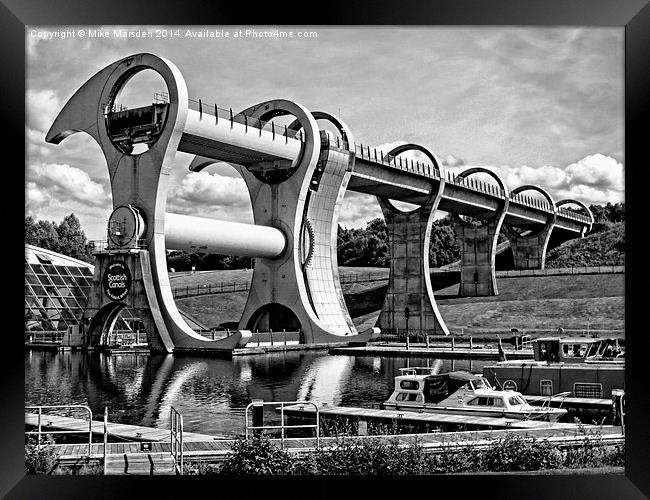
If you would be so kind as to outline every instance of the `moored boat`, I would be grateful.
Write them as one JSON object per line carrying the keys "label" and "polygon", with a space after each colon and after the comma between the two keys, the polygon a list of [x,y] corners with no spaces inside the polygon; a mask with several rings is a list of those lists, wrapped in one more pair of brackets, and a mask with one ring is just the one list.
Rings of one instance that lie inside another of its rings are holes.
{"label": "moored boat", "polygon": [[565,402],[573,402],[580,399],[603,400],[610,400],[613,389],[624,389],[625,360],[623,347],[618,339],[609,338],[559,337],[546,337],[533,340],[534,360],[501,361],[483,368],[483,376],[496,386],[521,392],[526,396],[545,398],[561,393],[565,393]]}
{"label": "moored boat", "polygon": [[460,371],[435,374],[428,367],[400,368],[401,374],[395,378],[395,388],[393,393],[383,405],[383,408],[418,412],[510,418],[526,420],[530,419],[556,421],[567,413],[565,409],[546,406],[536,407],[529,404],[521,393],[515,391],[494,389],[483,375]]}

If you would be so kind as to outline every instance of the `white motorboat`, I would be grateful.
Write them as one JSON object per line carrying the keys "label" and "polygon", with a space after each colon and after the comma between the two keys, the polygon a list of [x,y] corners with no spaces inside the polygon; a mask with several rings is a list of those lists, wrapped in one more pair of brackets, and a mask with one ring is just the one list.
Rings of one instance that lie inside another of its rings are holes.
{"label": "white motorboat", "polygon": [[390,409],[430,413],[512,418],[526,420],[544,420],[555,422],[567,413],[566,409],[549,407],[551,405],[531,406],[520,392],[494,389],[482,375],[461,371],[434,374],[429,367],[400,368],[401,374],[395,378],[395,388],[393,393],[383,405],[384,409]]}

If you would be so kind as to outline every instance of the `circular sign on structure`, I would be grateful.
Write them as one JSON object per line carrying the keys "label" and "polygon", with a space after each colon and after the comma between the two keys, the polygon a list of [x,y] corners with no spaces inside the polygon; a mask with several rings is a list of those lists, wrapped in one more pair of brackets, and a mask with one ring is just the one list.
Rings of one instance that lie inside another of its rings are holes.
{"label": "circular sign on structure", "polygon": [[102,282],[103,288],[107,296],[113,301],[122,300],[128,293],[130,289],[132,281],[132,276],[128,267],[124,262],[118,261],[113,261],[108,264],[103,275]]}

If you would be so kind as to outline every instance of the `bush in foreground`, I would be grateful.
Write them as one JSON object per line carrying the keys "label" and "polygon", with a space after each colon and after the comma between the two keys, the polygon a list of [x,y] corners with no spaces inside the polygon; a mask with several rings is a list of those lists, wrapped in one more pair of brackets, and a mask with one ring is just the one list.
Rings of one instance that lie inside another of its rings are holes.
{"label": "bush in foreground", "polygon": [[239,440],[233,445],[233,453],[221,468],[204,464],[188,468],[188,473],[199,474],[262,475],[272,474],[329,475],[410,475],[489,471],[494,472],[550,470],[561,468],[593,468],[605,466],[622,466],[624,462],[624,446],[612,448],[603,446],[598,434],[589,438],[584,445],[563,451],[546,440],[508,434],[483,450],[471,445],[458,450],[447,447],[441,453],[426,455],[420,442],[415,441],[407,445],[402,444],[396,439],[339,439],[335,446],[301,456],[292,455],[278,447],[265,437],[257,437],[247,441]]}
{"label": "bush in foreground", "polygon": [[221,474],[244,475],[263,475],[286,474],[291,473],[292,465],[292,459],[287,452],[277,447],[267,437],[256,437],[249,440],[240,439],[235,442],[232,448],[233,453],[224,464],[221,470]]}
{"label": "bush in foreground", "polygon": [[25,448],[25,473],[30,475],[41,474],[51,474],[58,464],[58,460],[55,452],[51,445],[54,441],[49,434],[42,440],[40,448],[38,445],[37,438],[29,434]]}

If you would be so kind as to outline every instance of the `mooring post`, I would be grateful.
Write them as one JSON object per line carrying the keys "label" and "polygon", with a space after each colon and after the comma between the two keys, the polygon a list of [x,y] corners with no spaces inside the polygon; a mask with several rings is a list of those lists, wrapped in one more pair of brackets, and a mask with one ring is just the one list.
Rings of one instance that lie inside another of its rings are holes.
{"label": "mooring post", "polygon": [[473,339],[470,335],[469,342],[469,346],[470,352],[473,348]]}
{"label": "mooring post", "polygon": [[[252,402],[253,403],[252,410],[252,423],[253,427],[263,427],[264,423],[263,408],[263,399],[253,399]],[[253,436],[259,436],[263,433],[263,429],[253,429]]]}
{"label": "mooring post", "polygon": [[272,346],[274,345],[273,338],[273,332],[271,328],[270,331],[270,345]]}
{"label": "mooring post", "polygon": [[430,347],[430,337],[427,333],[425,337],[426,348],[429,349]]}
{"label": "mooring post", "polygon": [[108,427],[108,409],[105,405],[104,411],[104,415],[103,436],[103,450],[104,466],[106,466],[107,445]]}
{"label": "mooring post", "polygon": [[454,351],[455,349],[455,337],[451,337],[451,350]]}

